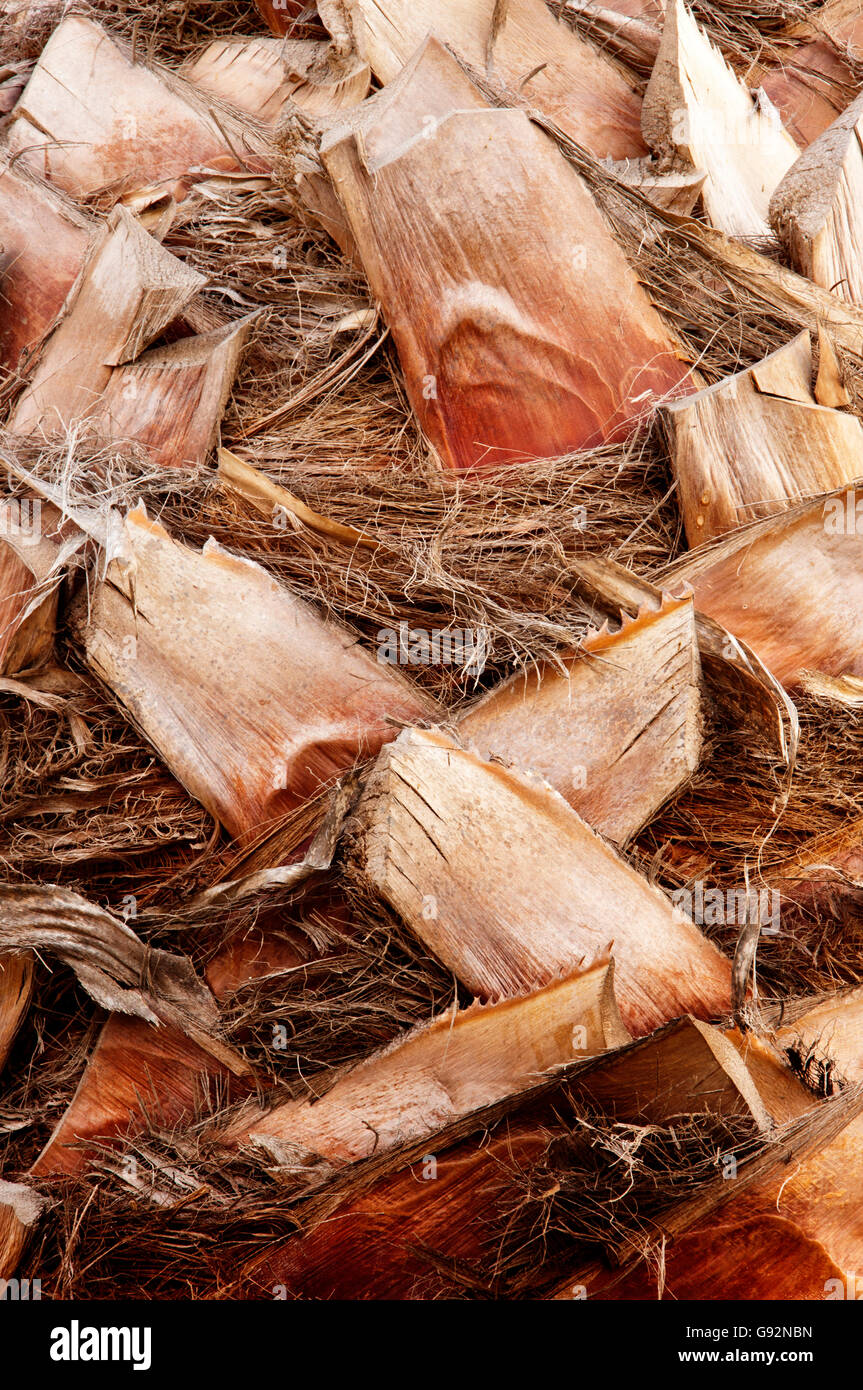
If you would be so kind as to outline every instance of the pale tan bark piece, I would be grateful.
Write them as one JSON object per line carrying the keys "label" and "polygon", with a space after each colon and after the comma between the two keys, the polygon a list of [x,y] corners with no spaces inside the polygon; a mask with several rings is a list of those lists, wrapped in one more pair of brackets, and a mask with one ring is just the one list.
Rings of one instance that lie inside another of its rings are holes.
{"label": "pale tan bark piece", "polygon": [[851,303],[863,304],[863,97],[858,97],[818,139],[813,142],[793,165],[773,193],[770,205],[770,219],[796,270]]}
{"label": "pale tan bark piece", "polygon": [[323,1097],[312,1102],[291,1101],[272,1110],[242,1115],[218,1138],[229,1143],[252,1142],[270,1154],[278,1164],[294,1170],[322,1163],[335,1166],[378,1154],[395,1145],[415,1141],[468,1114],[537,1084],[551,1068],[622,1045],[630,1039],[619,1017],[613,991],[613,966],[606,962],[562,978],[526,996],[450,1012],[399,1037],[389,1047],[339,1076]]}
{"label": "pale tan bark piece", "polygon": [[512,0],[504,7],[492,0],[334,0],[328,0],[322,16],[331,33],[346,25],[358,52],[383,84],[391,81],[430,32],[455,51],[459,57],[491,79],[521,93],[572,138],[598,157],[626,158],[646,153],[639,129],[639,101],[619,68],[590,44],[578,38],[568,26],[556,20],[542,0]]}
{"label": "pale tan bark piece", "polygon": [[852,489],[810,502],[803,502],[780,514],[751,524],[691,553],[666,573],[663,583],[674,588],[680,582],[692,585],[696,607],[745,642],[788,690],[800,685],[804,672],[812,671],[835,677],[863,677],[863,530],[856,518],[856,492]]}
{"label": "pale tan bark piece", "polygon": [[856,416],[818,404],[810,388],[811,354],[808,329],[760,363],[689,396],[662,407],[687,537],[693,547],[757,518],[772,515],[804,497],[829,492],[863,476],[863,428]]}
{"label": "pale tan bark piece", "polygon": [[13,413],[10,429],[19,434],[52,433],[96,410],[115,366],[132,361],[180,312],[205,283],[204,278],[160,246],[124,207],[115,207],[98,237],[72,291],[58,325],[43,346],[29,382]]}
{"label": "pale tan bark piece", "polygon": [[592,827],[620,845],[637,832],[694,771],[700,755],[700,664],[692,600],[664,597],[660,609],[642,605],[635,619],[624,618],[618,631],[601,630],[588,636],[578,654],[563,658],[563,670],[550,662],[518,674],[493,690],[458,722],[459,735],[480,753],[540,773]]}
{"label": "pale tan bark piece", "polygon": [[235,836],[247,835],[296,805],[364,757],[373,756],[400,723],[433,716],[434,704],[393,670],[377,663],[349,633],[327,622],[254,563],[234,557],[210,541],[202,552],[183,547],[138,509],[124,520],[123,535],[105,576],[78,614],[89,664],[123,702],[178,779]]}
{"label": "pale tan bark piece", "polygon": [[682,157],[689,165],[707,173],[702,198],[712,224],[733,238],[769,236],[768,207],[772,192],[799,155],[799,148],[782,125],[778,113],[763,93],[753,97],[691,15],[682,0],[669,0],[659,52],[644,98],[641,120],[644,137],[653,151],[669,161],[675,156]]}
{"label": "pale tan bark piece", "polygon": [[495,999],[535,989],[614,944],[616,994],[625,1026],[637,1037],[686,1012],[708,1019],[729,1008],[730,964],[691,923],[675,913],[670,902],[615,854],[547,784],[478,758],[441,733],[407,730],[379,757],[357,812],[359,859],[368,882],[396,909],[414,933],[481,999]]}
{"label": "pale tan bark piece", "polygon": [[[755,726],[776,750],[781,761],[789,768],[794,766],[799,738],[799,721],[795,707],[783,688],[752,650],[713,619],[695,609],[695,623],[702,669],[707,688],[726,714],[746,728]],[[604,557],[584,556],[572,562],[572,574],[583,596],[596,606],[598,614],[615,618],[623,611],[633,617],[644,607],[660,610],[663,603],[663,590],[614,561]]]}
{"label": "pale tan bark piece", "polygon": [[[422,49],[401,102],[383,109],[383,135],[366,124],[341,138],[336,130],[322,142],[322,155],[342,202],[365,269],[397,344],[412,406],[446,467],[466,469],[560,454],[626,436],[656,401],[691,379],[674,343],[601,216],[584,182],[546,135],[517,110],[476,109],[476,92],[453,58],[431,42]],[[440,119],[424,105],[428,66],[449,72],[451,91],[461,88],[468,98]],[[421,132],[398,146],[393,131],[412,129],[404,111],[416,91],[412,125]],[[542,252],[538,255],[536,236],[541,227]]]}
{"label": "pale tan bark piece", "polygon": [[202,467],[214,442],[254,316],[250,316],[223,329],[178,340],[166,347],[154,348],[112,372],[96,414],[92,418],[95,429],[112,439],[133,439],[147,447],[156,463],[164,467]]}
{"label": "pale tan bark piece", "polygon": [[371,78],[369,65],[353,57],[346,62],[335,57],[329,43],[310,40],[290,40],[264,37],[259,38],[215,40],[198,58],[184,68],[183,75],[196,86],[215,95],[264,122],[275,124],[286,102],[292,102],[310,114],[326,116],[359,103],[368,95]]}

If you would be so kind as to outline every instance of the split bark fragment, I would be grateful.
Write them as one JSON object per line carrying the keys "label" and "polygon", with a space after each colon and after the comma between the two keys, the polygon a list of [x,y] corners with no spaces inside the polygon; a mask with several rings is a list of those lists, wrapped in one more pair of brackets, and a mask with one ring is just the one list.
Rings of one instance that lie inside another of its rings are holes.
{"label": "split bark fragment", "polygon": [[841,409],[852,405],[851,396],[845,386],[841,366],[831,336],[821,324],[818,333],[819,357],[818,372],[814,390],[815,397],[819,404],[832,408]]}
{"label": "split bark fragment", "polygon": [[372,0],[329,0],[322,16],[331,32],[347,27],[358,53],[382,83],[390,83],[429,33],[492,81],[517,91],[596,157],[626,158],[646,153],[639,129],[639,101],[618,67],[553,16],[542,0],[512,0],[504,7],[491,0],[388,0],[379,4]]}
{"label": "split bark fragment", "polygon": [[361,648],[351,634],[321,620],[313,610],[254,563],[232,556],[211,541],[201,553],[180,545],[139,510],[125,517],[120,545],[108,564],[106,576],[79,611],[78,627],[90,665],[122,701],[179,781],[235,836],[246,837],[295,806],[363,758],[373,756],[401,723],[433,716],[433,702]]}
{"label": "split bark fragment", "polygon": [[166,347],[152,348],[132,362],[113,369],[96,411],[89,417],[95,430],[108,439],[133,439],[146,447],[157,465],[167,468],[203,466],[218,434],[218,428],[231,391],[241,354],[257,315],[253,314],[214,332],[183,338]]}
{"label": "split bark fragment", "polygon": [[51,433],[91,414],[99,405],[115,366],[130,362],[162,332],[206,282],[203,277],[161,247],[124,207],[116,207],[96,240],[57,325],[40,352],[29,381],[13,412],[10,429],[18,434]]}
{"label": "split bark fragment", "polygon": [[858,97],[792,166],[774,192],[770,204],[770,220],[797,271],[851,303],[863,304],[863,119],[863,97]]}
{"label": "split bark fragment", "polygon": [[[863,1208],[859,1199],[863,1181],[863,1118],[859,1114],[829,1142],[748,1190],[727,1210],[733,1216],[772,1212],[792,1220],[810,1239],[818,1242],[846,1275],[859,1273],[863,1256]],[[811,1008],[778,1029],[773,1038],[778,1047],[796,1052],[797,1062],[810,1088],[810,1105],[826,1104],[822,1097],[843,1083],[853,1086],[863,1082],[863,988],[816,1001]],[[793,1096],[791,1105],[785,1097],[775,1110],[777,1119],[795,1118],[800,1112],[799,1101]],[[831,1070],[824,1070],[828,1060],[834,1064]]]}
{"label": "split bark fragment", "polygon": [[366,879],[400,915],[417,937],[480,999],[497,999],[539,988],[614,944],[616,991],[625,1027],[636,1037],[685,1012],[706,1019],[723,1013],[730,1004],[730,963],[670,902],[618,857],[547,784],[479,759],[439,732],[406,730],[378,759],[357,810],[358,858]]}
{"label": "split bark fragment", "polygon": [[325,1170],[371,1156],[396,1145],[413,1142],[482,1107],[529,1088],[552,1068],[580,1056],[588,1057],[628,1041],[613,994],[613,966],[606,961],[558,980],[528,995],[451,1012],[418,1027],[336,1079],[324,1096],[311,1102],[293,1101],[257,1115],[242,1114],[219,1139],[234,1143],[251,1141],[271,1156],[289,1178],[314,1179],[316,1166]]}
{"label": "split bark fragment", "polygon": [[669,438],[672,463],[678,483],[678,498],[691,548],[759,517],[769,516],[806,496],[830,492],[863,476],[863,428],[856,416],[818,404],[810,386],[812,367],[809,334],[806,330],[758,364],[680,400],[668,402],[661,410]]}
{"label": "split bark fragment", "polygon": [[1,885],[0,890],[0,957],[27,951],[51,953],[73,969],[81,985],[101,1007],[138,1017],[149,1024],[171,1023],[206,1044],[209,1039],[217,1056],[231,1052],[209,1036],[218,1018],[214,1000],[186,957],[145,946],[126,924],[73,891],[55,886],[30,888]]}
{"label": "split bark fragment", "polygon": [[701,170],[672,169],[663,171],[656,162],[648,160],[625,160],[612,165],[612,171],[617,179],[639,191],[644,198],[660,209],[684,216],[690,214],[703,193],[707,175]]}
{"label": "split bark fragment", "polygon": [[674,156],[682,157],[691,167],[707,173],[702,198],[712,224],[732,237],[769,236],[768,207],[771,194],[800,153],[798,147],[782,126],[778,113],[763,92],[754,98],[734,74],[717,48],[703,33],[682,0],[669,0],[659,53],[645,94],[641,118],[646,143],[669,163]]}
{"label": "split bark fragment", "polygon": [[665,574],[664,583],[673,587],[682,582],[692,586],[696,608],[710,616],[751,647],[776,678],[790,691],[801,684],[807,670],[834,677],[863,675],[863,534],[856,521],[856,491],[852,489],[802,503],[776,516],[752,523],[693,552]]}
{"label": "split bark fragment", "polygon": [[[626,436],[655,400],[679,389],[690,378],[672,339],[605,224],[583,181],[547,137],[521,111],[478,109],[479,96],[454,59],[430,40],[417,56],[376,131],[376,122],[343,134],[337,128],[324,138],[321,149],[369,278],[397,344],[411,403],[446,467],[467,469],[559,454]],[[439,120],[413,98],[428,89],[428,69],[447,72],[448,89],[465,91],[465,98]],[[393,127],[417,132],[403,146],[394,145]],[[544,227],[544,253],[537,258],[533,228]]]}
{"label": "split bark fragment", "polygon": [[623,618],[618,631],[601,630],[588,636],[577,655],[562,658],[563,670],[548,662],[511,677],[484,698],[458,722],[459,735],[484,758],[494,757],[541,774],[589,824],[620,845],[637,832],[694,771],[700,756],[700,665],[692,600],[663,596],[659,607],[640,605],[636,618]]}

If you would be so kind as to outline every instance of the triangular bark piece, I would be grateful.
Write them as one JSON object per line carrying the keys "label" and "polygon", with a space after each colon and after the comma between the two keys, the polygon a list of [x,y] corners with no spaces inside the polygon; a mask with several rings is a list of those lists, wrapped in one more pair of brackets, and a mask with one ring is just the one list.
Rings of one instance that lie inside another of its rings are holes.
{"label": "triangular bark piece", "polygon": [[414,1030],[337,1078],[324,1096],[312,1102],[294,1101],[257,1114],[241,1114],[218,1139],[234,1143],[251,1141],[271,1155],[291,1176],[312,1177],[315,1165],[337,1166],[383,1152],[386,1148],[418,1140],[484,1106],[492,1104],[536,1084],[553,1067],[621,1045],[629,1039],[619,1017],[613,991],[613,965],[605,962],[558,980],[526,996],[450,1012]]}
{"label": "triangular bark piece", "polygon": [[320,619],[310,606],[282,587],[257,564],[232,556],[210,541],[202,553],[179,544],[137,510],[124,521],[122,545],[108,565],[106,576],[80,609],[79,619],[88,662],[130,711],[179,781],[235,836],[247,835],[296,805],[364,757],[373,756],[401,722],[430,716],[434,703],[362,649],[353,635]]}
{"label": "triangular bark piece", "polygon": [[[397,343],[411,403],[446,467],[466,469],[560,454],[626,436],[655,400],[680,388],[690,377],[667,330],[607,227],[582,179],[549,139],[518,110],[477,109],[471,83],[451,57],[429,41],[412,69],[418,93],[428,85],[424,67],[449,68],[450,85],[465,88],[469,98],[439,120],[418,104],[412,122],[421,132],[398,148],[392,140],[393,106],[385,113],[386,139],[367,126],[342,138],[334,131],[321,148],[367,273]],[[533,227],[543,226],[544,255],[537,257]],[[407,106],[411,87],[400,94]]]}
{"label": "triangular bark piece", "polygon": [[783,128],[778,113],[763,93],[754,98],[733,72],[718,49],[702,31],[681,0],[668,0],[661,46],[642,104],[642,127],[648,146],[667,161],[679,155],[692,167],[707,173],[702,198],[713,225],[732,237],[760,237],[769,236],[768,209],[771,194],[800,153],[796,143]]}
{"label": "triangular bark piece", "polygon": [[378,759],[357,812],[358,857],[367,880],[393,907],[425,945],[479,998],[493,999],[534,989],[614,944],[616,990],[624,1025],[637,1037],[686,1011],[707,1019],[729,1008],[730,964],[660,893],[616,855],[549,786],[466,752],[441,733],[407,730]]}
{"label": "triangular bark piece", "polygon": [[618,844],[632,836],[694,771],[700,755],[700,665],[692,600],[664,598],[659,607],[641,606],[636,619],[624,619],[618,631],[603,630],[588,637],[577,655],[563,658],[560,666],[548,662],[531,667],[495,688],[459,721],[459,735],[483,757],[492,756],[541,774],[588,823]]}
{"label": "triangular bark piece", "polygon": [[38,1178],[83,1174],[94,1156],[83,1146],[98,1141],[104,1144],[120,1135],[134,1135],[150,1124],[166,1129],[193,1116],[218,1084],[228,1089],[228,1094],[237,1099],[247,1094],[252,1084],[251,1077],[233,1077],[227,1064],[175,1027],[154,1028],[139,1019],[112,1015],[103,1027],[74,1096],[47,1143],[29,1171]]}
{"label": "triangular bark piece", "polygon": [[863,428],[856,416],[817,404],[810,387],[811,361],[809,334],[806,330],[768,358],[701,391],[662,407],[687,537],[693,547],[757,518],[773,514],[803,497],[829,492],[863,476]]}
{"label": "triangular bark piece", "polygon": [[112,439],[135,439],[149,450],[155,463],[163,467],[202,467],[217,435],[219,425],[254,317],[250,317],[208,334],[184,338],[164,347],[150,349],[134,361],[112,371],[98,410],[91,420],[96,431]]}
{"label": "triangular bark piece", "polygon": [[[192,169],[218,161],[221,167],[241,168],[228,141],[202,102],[199,110],[146,66],[134,61],[107,31],[84,16],[68,16],[58,25],[45,46],[12,117],[8,132],[8,147],[24,164],[77,198],[110,188],[119,195],[135,187],[158,183],[184,196],[187,188],[183,181]],[[252,151],[245,149],[244,158],[252,158]]]}
{"label": "triangular bark piece", "polygon": [[859,97],[795,162],[773,193],[770,205],[770,219],[796,270],[819,285],[856,304],[863,304],[863,97]]}
{"label": "triangular bark piece", "polygon": [[96,410],[115,366],[132,361],[176,316],[205,283],[204,278],[160,246],[125,208],[119,205],[110,214],[67,301],[61,320],[44,345],[27,386],[16,405],[9,428],[19,434],[51,434]]}

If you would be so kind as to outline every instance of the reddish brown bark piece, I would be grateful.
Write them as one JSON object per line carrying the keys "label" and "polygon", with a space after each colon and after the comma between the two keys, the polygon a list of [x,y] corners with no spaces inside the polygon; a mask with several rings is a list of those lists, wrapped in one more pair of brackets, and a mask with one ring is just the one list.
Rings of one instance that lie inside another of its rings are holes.
{"label": "reddish brown bark piece", "polygon": [[[40,668],[49,658],[54,646],[59,585],[63,577],[68,560],[83,539],[73,527],[65,527],[54,507],[39,498],[0,499],[0,676],[13,676],[25,670]],[[59,544],[62,530],[68,530],[68,541]]]}
{"label": "reddish brown bark piece", "polygon": [[863,532],[855,518],[856,494],[852,491],[801,504],[780,515],[744,527],[686,557],[665,576],[665,584],[691,583],[696,607],[747,643],[777,679],[790,689],[798,686],[807,670],[831,676],[863,676]]}
{"label": "reddish brown bark piece", "polygon": [[828,128],[839,114],[844,103],[841,96],[842,91],[853,91],[857,84],[852,69],[827,41],[816,38],[809,42],[800,43],[793,51],[788,61],[778,67],[758,70],[758,80],[781,116],[784,125],[801,149],[805,148]]}
{"label": "reddish brown bark piece", "polygon": [[4,157],[0,159],[0,369],[15,371],[24,348],[32,353],[53,326],[84,261],[90,237],[89,221],[58,193]]}
{"label": "reddish brown bark piece", "polygon": [[[720,1212],[718,1224],[679,1236],[665,1251],[661,1296],[659,1275],[644,1263],[623,1278],[598,1269],[579,1297],[609,1301],[672,1299],[703,1301],[822,1300],[831,1280],[840,1279],[843,1273],[821,1244],[809,1238],[791,1221],[775,1215],[756,1216],[737,1222],[727,1221]],[[557,1296],[574,1296],[571,1287]]]}
{"label": "reddish brown bark piece", "polygon": [[254,0],[255,7],[274,35],[281,36],[289,32],[294,22],[307,7],[306,0]]}
{"label": "reddish brown bark piece", "polygon": [[46,45],[17,106],[8,131],[8,146],[27,166],[77,198],[111,187],[119,195],[134,187],[159,183],[168,191],[186,192],[185,177],[196,167],[219,161],[222,167],[241,168],[224,135],[202,106],[200,111],[141,62],[133,63],[124,48],[98,25],[83,17],[69,16],[57,26]]}
{"label": "reddish brown bark piece", "polygon": [[630,838],[695,770],[700,754],[700,664],[692,600],[663,597],[660,608],[641,607],[637,619],[623,619],[618,631],[603,630],[588,637],[578,655],[564,658],[563,670],[551,663],[535,666],[496,687],[458,722],[460,736],[481,754],[539,772],[587,822],[618,844]]}
{"label": "reddish brown bark piece", "polygon": [[[35,1178],[79,1174],[86,1170],[93,1156],[78,1145],[97,1140],[106,1142],[126,1134],[141,1133],[151,1124],[169,1129],[175,1124],[187,1120],[204,1102],[214,1083],[228,1084],[230,1069],[174,1027],[154,1028],[137,1019],[113,1015],[104,1025],[71,1104],[30,1171]],[[230,1094],[236,1099],[248,1092],[253,1082],[247,1078],[233,1078]]]}
{"label": "reddish brown bark piece", "polygon": [[[452,57],[426,44],[400,93],[402,109],[429,85],[423,68],[448,69],[451,88],[463,87],[468,98],[439,120],[418,104],[411,122],[420,133],[402,147],[378,137],[379,159],[369,154],[377,139],[373,123],[344,136],[336,130],[324,139],[322,152],[371,283],[397,343],[411,403],[447,468],[466,469],[559,454],[626,436],[656,400],[680,388],[690,378],[670,336],[604,222],[583,181],[546,136],[521,111],[477,109],[477,94]],[[537,254],[537,228],[542,228],[542,254]],[[384,117],[390,129],[394,120],[392,105]]]}
{"label": "reddish brown bark piece", "polygon": [[555,18],[542,0],[512,0],[504,7],[491,0],[326,0],[320,12],[331,33],[350,35],[359,55],[367,61],[381,82],[390,83],[429,33],[493,81],[520,92],[571,137],[598,157],[626,158],[646,153],[639,129],[639,101],[617,65]]}
{"label": "reddish brown bark piece", "polygon": [[498,998],[536,988],[614,943],[616,993],[625,1026],[637,1037],[686,1012],[705,1019],[729,1009],[730,964],[690,921],[675,913],[669,901],[614,853],[548,785],[469,754],[441,733],[408,730],[379,757],[357,812],[358,854],[369,883],[397,910],[414,933],[481,999]]}
{"label": "reddish brown bark piece", "polygon": [[831,491],[863,476],[863,430],[856,416],[818,404],[811,388],[812,363],[809,333],[805,330],[792,341],[752,367],[662,408],[668,434],[680,505],[690,545],[694,547],[760,516],[769,516],[802,497]]}
{"label": "reddish brown bark piece", "polygon": [[247,836],[292,808],[364,757],[373,756],[403,721],[431,716],[434,705],[394,671],[377,663],[349,633],[327,623],[256,564],[232,556],[211,542],[202,553],[175,543],[163,529],[137,510],[125,519],[123,548],[81,612],[81,628],[89,663],[128,708],[178,779],[234,836]]}
{"label": "reddish brown bark piece", "polygon": [[548,1142],[543,1132],[492,1137],[480,1151],[471,1143],[436,1158],[434,1180],[423,1181],[423,1160],[378,1184],[370,1193],[338,1209],[337,1219],[324,1221],[303,1237],[279,1245],[251,1263],[238,1275],[236,1297],[261,1296],[356,1299],[412,1299],[432,1297],[452,1289],[449,1281],[437,1273],[422,1251],[443,1251],[449,1260],[474,1260],[487,1265],[491,1239],[514,1200],[513,1169],[540,1161]]}
{"label": "reddish brown bark piece", "polygon": [[5,1064],[16,1035],[26,1015],[30,1000],[33,974],[33,959],[27,954],[14,955],[6,954],[0,956],[0,1073]]}

